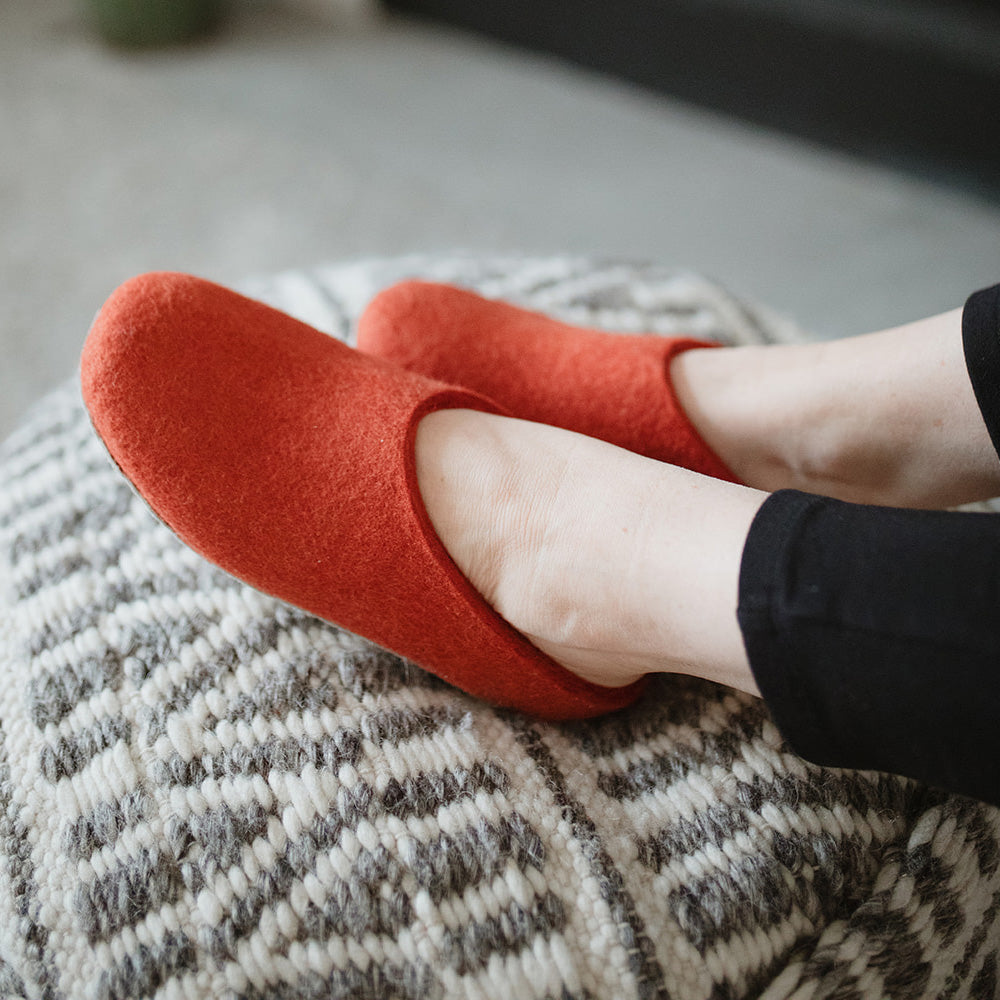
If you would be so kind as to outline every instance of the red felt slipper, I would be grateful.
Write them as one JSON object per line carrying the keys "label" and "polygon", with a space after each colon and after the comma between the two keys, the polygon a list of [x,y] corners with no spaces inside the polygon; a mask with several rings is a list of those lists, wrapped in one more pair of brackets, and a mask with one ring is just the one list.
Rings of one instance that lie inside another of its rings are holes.
{"label": "red felt slipper", "polygon": [[415,375],[365,356],[293,318],[216,285],[184,275],[161,273],[134,278],[115,292],[96,318],[81,357],[83,394],[95,427],[118,466],[159,518],[196,552],[245,582],[410,659],[454,685],[491,702],[551,718],[587,717],[622,707],[638,697],[642,684],[610,689],[581,680],[534,647],[488,606],[446,553],[427,516],[417,484],[413,443],[420,418],[434,410],[459,407],[499,413],[502,409],[480,395]]}
{"label": "red felt slipper", "polygon": [[479,392],[496,401],[516,417],[567,429],[606,441],[639,454],[728,481],[736,478],[698,433],[679,403],[669,376],[670,361],[683,351],[719,345],[696,339],[614,334],[575,327],[536,313],[453,286],[419,281],[405,281],[380,292],[365,310],[358,327],[358,349],[406,369]]}

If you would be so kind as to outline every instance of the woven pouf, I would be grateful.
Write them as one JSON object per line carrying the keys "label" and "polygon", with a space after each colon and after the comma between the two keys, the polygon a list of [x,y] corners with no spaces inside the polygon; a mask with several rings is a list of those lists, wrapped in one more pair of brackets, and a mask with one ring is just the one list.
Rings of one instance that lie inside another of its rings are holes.
{"label": "woven pouf", "polygon": [[[759,700],[685,677],[664,677],[630,710],[585,723],[547,724],[480,704],[367,642],[253,591],[200,559],[154,519],[107,458],[85,415],[75,379],[40,404],[0,451],[0,989],[3,997],[58,998],[359,998],[547,1000],[782,998],[995,998],[1000,940],[1000,811],[886,775],[820,769],[789,752]],[[243,289],[347,340],[360,311],[377,289],[410,275],[451,281],[580,323],[624,331],[683,332],[741,343],[796,338],[798,331],[703,280],[660,268],[565,259],[474,259],[455,256],[371,261],[278,276]]]}

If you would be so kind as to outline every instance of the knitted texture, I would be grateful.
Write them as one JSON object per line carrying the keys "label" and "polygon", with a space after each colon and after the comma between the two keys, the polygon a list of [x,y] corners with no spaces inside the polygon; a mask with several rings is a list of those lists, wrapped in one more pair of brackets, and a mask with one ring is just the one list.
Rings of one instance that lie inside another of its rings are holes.
{"label": "knitted texture", "polygon": [[[788,752],[759,700],[687,678],[659,678],[638,704],[616,715],[581,723],[546,724],[489,708],[364,641],[264,596],[210,566],[155,520],[107,458],[84,413],[73,381],[44,401],[0,450],[0,756],[0,995],[27,998],[509,998],[531,1000],[630,998],[971,998],[997,998],[1000,939],[1000,811],[886,775],[819,769]],[[439,258],[366,262],[280,276],[247,286],[248,291],[342,338],[374,291],[410,275],[454,282],[592,327],[748,341],[795,338],[795,331],[700,279],[656,268],[563,260]]]}

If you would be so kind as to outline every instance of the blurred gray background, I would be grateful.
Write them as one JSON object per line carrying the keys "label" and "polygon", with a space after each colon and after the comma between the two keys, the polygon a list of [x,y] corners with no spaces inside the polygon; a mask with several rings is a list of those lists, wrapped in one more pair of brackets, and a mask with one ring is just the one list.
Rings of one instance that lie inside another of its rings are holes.
{"label": "blurred gray background", "polygon": [[72,373],[91,317],[118,282],[145,269],[178,269],[232,284],[246,276],[341,259],[434,250],[576,253],[651,260],[698,270],[741,294],[778,308],[823,338],[864,332],[960,305],[970,290],[1000,279],[1000,202],[930,177],[922,179],[731,120],[584,70],[446,28],[334,0],[284,4],[234,0],[221,31],[197,43],[164,50],[121,53],[100,43],[76,0],[7,0],[0,9],[0,350],[0,438],[29,403]]}

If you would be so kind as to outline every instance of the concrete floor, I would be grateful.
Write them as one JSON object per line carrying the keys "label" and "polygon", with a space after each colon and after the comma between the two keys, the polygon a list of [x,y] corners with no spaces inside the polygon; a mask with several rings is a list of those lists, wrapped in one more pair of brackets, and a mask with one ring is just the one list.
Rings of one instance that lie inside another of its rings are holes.
{"label": "concrete floor", "polygon": [[0,158],[0,438],[37,395],[72,373],[90,319],[111,288],[134,273],[156,268],[180,269],[232,284],[247,275],[344,258],[457,248],[482,252],[581,253],[654,260],[700,270],[745,295],[779,308],[822,337],[859,332],[954,307],[974,288],[1000,279],[1000,206],[729,121],[573,68],[453,32],[391,18],[316,18],[299,6],[235,0],[227,27],[214,40],[173,51],[121,55],[97,43],[74,0],[10,0],[0,13],[0,119],[5,137]]}

